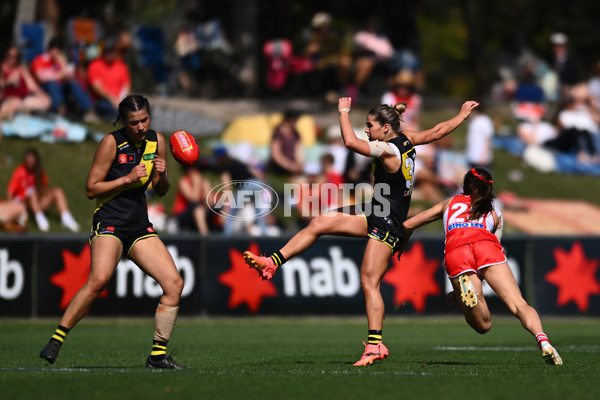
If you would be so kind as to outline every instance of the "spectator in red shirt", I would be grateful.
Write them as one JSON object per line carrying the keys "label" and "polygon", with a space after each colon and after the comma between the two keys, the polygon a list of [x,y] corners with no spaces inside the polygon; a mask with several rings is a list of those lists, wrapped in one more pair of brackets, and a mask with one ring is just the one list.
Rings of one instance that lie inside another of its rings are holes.
{"label": "spectator in red shirt", "polygon": [[34,149],[28,149],[24,154],[23,163],[14,170],[8,188],[8,199],[17,202],[25,204],[27,208],[34,216],[39,229],[44,232],[49,231],[49,223],[44,213],[55,203],[61,217],[61,222],[63,226],[74,232],[79,231],[79,226],[73,217],[69,210],[66,198],[62,189],[58,187],[50,187],[48,178],[41,164],[39,153]]}
{"label": "spectator in red shirt", "polygon": [[118,106],[121,100],[126,97],[130,90],[131,86],[130,72],[126,63],[120,58],[114,41],[109,39],[104,42],[104,47],[102,52],[102,56],[94,60],[89,64],[87,74],[89,82],[95,102],[95,108],[98,115],[104,118],[115,118],[118,114]]}
{"label": "spectator in red shirt", "polygon": [[212,215],[206,202],[208,194],[211,190],[210,180],[206,179],[200,170],[197,166],[183,166],[185,173],[178,182],[172,213],[179,229],[182,231],[196,231],[203,235],[209,234],[210,230],[215,228],[210,219]]}
{"label": "spectator in red shirt", "polygon": [[15,112],[46,111],[50,108],[51,102],[50,98],[42,89],[31,75],[28,69],[21,61],[20,53],[17,47],[12,46],[7,49],[1,64],[0,83],[0,120],[9,117]]}
{"label": "spectator in red shirt", "polygon": [[69,95],[71,96],[78,110],[84,116],[83,120],[93,120],[93,114],[89,113],[92,107],[91,98],[74,74],[74,69],[72,65],[69,65],[68,60],[62,50],[62,41],[58,38],[52,38],[47,47],[47,51],[35,57],[32,62],[30,67],[33,75],[37,80],[41,86],[50,96],[52,100],[52,110],[66,116],[67,110],[66,101]]}

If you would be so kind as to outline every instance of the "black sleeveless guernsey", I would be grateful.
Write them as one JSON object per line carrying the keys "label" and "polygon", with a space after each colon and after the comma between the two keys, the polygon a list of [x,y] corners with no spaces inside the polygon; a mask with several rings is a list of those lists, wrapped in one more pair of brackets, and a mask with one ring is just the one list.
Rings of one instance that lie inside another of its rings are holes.
{"label": "black sleeveless guernsey", "polygon": [[129,174],[133,168],[139,164],[145,165],[147,176],[143,177],[114,193],[97,198],[94,219],[108,225],[133,227],[138,226],[148,226],[149,222],[145,192],[150,182],[154,166],[153,162],[158,148],[158,140],[156,131],[148,130],[146,137],[138,147],[131,140],[130,142],[123,128],[110,133],[116,140],[117,150],[114,159],[104,181],[114,180]]}
{"label": "black sleeveless guernsey", "polygon": [[[377,158],[373,158],[374,192],[374,196],[372,202],[374,211],[377,207],[388,207],[388,206],[382,203],[388,202],[389,205],[389,215],[383,217],[385,224],[389,230],[401,236],[404,230],[402,226],[407,217],[414,183],[414,167],[416,152],[413,145],[404,134],[400,134],[398,137],[387,141],[399,150],[399,157],[401,161],[401,167],[394,173],[390,173],[386,171],[381,161]],[[383,191],[387,185],[389,188]]]}

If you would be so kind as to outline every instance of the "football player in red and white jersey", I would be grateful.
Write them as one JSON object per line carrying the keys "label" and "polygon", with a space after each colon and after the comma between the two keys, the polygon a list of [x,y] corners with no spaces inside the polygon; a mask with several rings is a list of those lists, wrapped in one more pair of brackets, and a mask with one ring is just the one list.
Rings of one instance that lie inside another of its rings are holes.
{"label": "football player in red and white jersey", "polygon": [[450,295],[456,297],[469,325],[477,332],[483,334],[491,329],[491,320],[490,313],[482,293],[482,279],[486,280],[490,286],[522,324],[536,339],[546,363],[552,365],[562,365],[562,360],[555,348],[551,345],[544,331],[537,311],[524,300],[518,285],[508,265],[507,260],[500,242],[503,224],[502,214],[493,201],[495,196],[491,174],[483,168],[472,168],[464,177],[463,194],[447,199],[407,220],[403,224],[405,231],[404,247],[414,229],[436,220],[443,219],[446,240],[444,258],[446,271],[454,289]]}

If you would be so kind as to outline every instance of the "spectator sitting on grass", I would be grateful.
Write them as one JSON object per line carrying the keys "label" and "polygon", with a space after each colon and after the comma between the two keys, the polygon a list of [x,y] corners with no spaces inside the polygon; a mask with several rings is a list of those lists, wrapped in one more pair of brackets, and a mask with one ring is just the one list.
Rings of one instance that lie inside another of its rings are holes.
{"label": "spectator sitting on grass", "polygon": [[17,202],[5,201],[0,199],[0,230],[11,232],[22,232],[26,230],[27,211],[25,205]]}
{"label": "spectator sitting on grass", "polygon": [[49,231],[49,223],[44,213],[54,204],[55,204],[60,214],[62,225],[73,232],[79,232],[79,226],[73,217],[69,210],[66,197],[62,189],[58,187],[50,187],[48,178],[41,164],[38,152],[34,149],[27,149],[24,154],[23,163],[14,170],[8,188],[8,196],[9,200],[24,204],[27,208],[34,216],[39,229],[43,232]]}

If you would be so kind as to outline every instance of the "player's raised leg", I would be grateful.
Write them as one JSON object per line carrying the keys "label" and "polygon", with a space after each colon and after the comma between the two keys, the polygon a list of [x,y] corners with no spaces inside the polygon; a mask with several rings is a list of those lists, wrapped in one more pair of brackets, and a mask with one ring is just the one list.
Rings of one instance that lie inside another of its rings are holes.
{"label": "player's raised leg", "polygon": [[256,269],[260,277],[264,280],[270,280],[278,268],[291,258],[307,250],[320,236],[328,234],[346,236],[351,236],[366,237],[367,233],[367,223],[363,215],[347,214],[337,211],[330,211],[314,218],[307,227],[303,229],[290,239],[283,248],[268,257],[259,256],[247,251],[244,254],[244,259],[247,265],[251,268]]}

